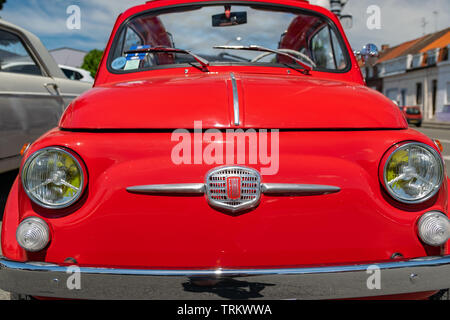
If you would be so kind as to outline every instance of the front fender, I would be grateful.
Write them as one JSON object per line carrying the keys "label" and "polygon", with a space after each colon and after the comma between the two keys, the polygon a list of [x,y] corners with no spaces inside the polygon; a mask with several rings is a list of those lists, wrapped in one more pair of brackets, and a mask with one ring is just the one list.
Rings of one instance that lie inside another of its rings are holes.
{"label": "front fender", "polygon": [[23,262],[27,260],[27,256],[25,252],[18,244],[16,240],[16,232],[18,225],[20,221],[19,208],[19,177],[14,182],[7,201],[4,213],[2,226],[1,237],[1,242],[2,252],[3,256],[9,259]]}

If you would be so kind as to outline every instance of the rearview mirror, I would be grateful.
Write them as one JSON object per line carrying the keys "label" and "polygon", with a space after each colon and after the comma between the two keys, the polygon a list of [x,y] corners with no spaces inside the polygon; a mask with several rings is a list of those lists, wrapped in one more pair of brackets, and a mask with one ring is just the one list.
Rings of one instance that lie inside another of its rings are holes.
{"label": "rearview mirror", "polygon": [[231,12],[230,11],[228,19],[226,14],[221,14],[213,15],[212,18],[212,26],[215,27],[220,27],[237,25],[246,24],[247,22],[247,12]]}

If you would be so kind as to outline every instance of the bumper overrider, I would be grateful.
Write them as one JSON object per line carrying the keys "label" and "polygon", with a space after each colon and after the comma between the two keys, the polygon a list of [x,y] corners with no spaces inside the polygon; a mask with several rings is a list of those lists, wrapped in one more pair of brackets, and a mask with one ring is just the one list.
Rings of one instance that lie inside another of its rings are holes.
{"label": "bumper overrider", "polygon": [[39,262],[33,263],[14,262],[0,256],[0,288],[6,291],[34,296],[85,299],[218,299],[222,298],[247,299],[329,299],[367,297],[431,291],[450,288],[450,256],[438,256],[369,264],[277,269],[226,269],[204,270],[164,270],[122,269],[64,266]]}

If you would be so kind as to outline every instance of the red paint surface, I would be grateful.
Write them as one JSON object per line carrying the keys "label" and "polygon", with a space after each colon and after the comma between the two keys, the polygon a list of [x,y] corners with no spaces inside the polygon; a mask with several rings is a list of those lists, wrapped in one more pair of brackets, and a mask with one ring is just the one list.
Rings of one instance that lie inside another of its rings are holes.
{"label": "red paint surface", "polygon": [[[328,195],[297,197],[262,196],[260,205],[254,211],[238,216],[231,216],[211,208],[203,196],[185,197],[153,196],[127,193],[126,187],[135,185],[203,182],[206,172],[217,165],[175,165],[171,160],[171,150],[176,143],[170,140],[171,133],[74,133],[55,130],[33,144],[26,156],[45,146],[61,145],[74,151],[83,159],[88,171],[88,188],[80,201],[68,211],[45,210],[33,204],[16,181],[6,209],[2,242],[4,255],[13,260],[24,260],[24,255],[17,247],[15,232],[18,222],[28,216],[37,215],[46,218],[52,230],[52,240],[44,255],[45,262],[61,263],[68,257],[74,257],[80,265],[152,268],[266,267],[353,263],[389,260],[393,253],[400,252],[406,258],[427,256],[427,249],[419,240],[416,233],[416,222],[423,213],[430,210],[447,211],[447,183],[436,196],[422,205],[401,205],[390,198],[383,190],[378,178],[378,169],[382,156],[394,143],[413,140],[433,145],[427,137],[413,130],[402,130],[319,132],[280,132],[280,148],[279,171],[275,176],[262,176],[262,182],[319,184],[339,186],[342,192]],[[259,170],[262,166],[251,166]]]}

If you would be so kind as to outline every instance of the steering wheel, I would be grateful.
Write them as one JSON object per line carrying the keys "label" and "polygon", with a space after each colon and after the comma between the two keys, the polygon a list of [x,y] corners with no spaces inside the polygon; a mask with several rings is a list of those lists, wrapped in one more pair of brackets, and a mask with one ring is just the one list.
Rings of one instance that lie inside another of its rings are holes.
{"label": "steering wheel", "polygon": [[[289,49],[276,49],[279,51],[294,55],[301,58],[310,64],[314,67],[316,67],[317,66],[315,62],[309,57],[301,52]],[[251,60],[251,62],[257,62],[268,55],[277,54],[273,52],[265,52],[263,53]]]}

